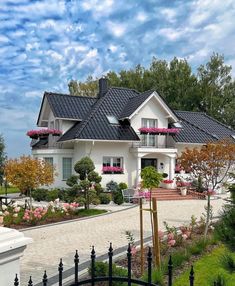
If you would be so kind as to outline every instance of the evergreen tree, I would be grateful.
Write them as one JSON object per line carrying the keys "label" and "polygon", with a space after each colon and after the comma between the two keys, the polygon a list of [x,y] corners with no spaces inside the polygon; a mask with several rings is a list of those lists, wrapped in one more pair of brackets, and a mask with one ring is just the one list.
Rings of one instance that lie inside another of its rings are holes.
{"label": "evergreen tree", "polygon": [[229,203],[227,204],[223,207],[223,211],[221,214],[221,218],[217,224],[215,230],[215,232],[218,238],[233,251],[235,251],[235,184],[234,184],[230,186],[229,190],[231,195],[230,198]]}

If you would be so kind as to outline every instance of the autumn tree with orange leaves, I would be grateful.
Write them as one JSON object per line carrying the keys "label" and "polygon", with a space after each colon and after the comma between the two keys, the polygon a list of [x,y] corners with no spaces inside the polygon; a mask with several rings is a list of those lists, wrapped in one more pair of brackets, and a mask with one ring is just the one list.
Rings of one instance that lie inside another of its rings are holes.
{"label": "autumn tree with orange leaves", "polygon": [[11,183],[20,189],[21,193],[25,194],[29,194],[31,190],[37,188],[42,185],[48,185],[54,183],[54,169],[52,165],[46,161],[35,158],[28,156],[23,156],[18,159],[11,159],[7,160],[5,165],[4,172],[5,177],[8,183]]}
{"label": "autumn tree with orange leaves", "polygon": [[205,238],[208,231],[210,216],[211,205],[210,202],[210,196],[215,192],[216,188],[228,178],[230,173],[234,171],[235,157],[235,146],[234,141],[228,139],[208,143],[200,148],[195,148],[191,149],[187,148],[182,153],[179,159],[181,166],[184,170],[188,170],[194,178],[202,178],[203,187],[207,190],[207,211],[205,233]]}

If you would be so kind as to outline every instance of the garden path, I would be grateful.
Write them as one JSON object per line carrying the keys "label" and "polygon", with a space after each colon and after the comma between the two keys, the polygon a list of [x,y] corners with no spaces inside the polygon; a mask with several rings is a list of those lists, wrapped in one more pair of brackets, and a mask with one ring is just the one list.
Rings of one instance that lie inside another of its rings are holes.
{"label": "garden path", "polygon": [[[123,206],[108,205],[104,206],[99,206],[99,208],[112,210],[112,213],[86,219],[47,226],[31,229],[23,230],[25,236],[33,238],[33,243],[27,247],[21,260],[21,284],[25,286],[30,274],[33,277],[34,285],[40,281],[44,270],[46,269],[49,277],[57,274],[58,263],[60,258],[63,257],[64,270],[73,267],[73,259],[75,250],[78,249],[80,258],[80,262],[84,262],[90,259],[90,249],[93,244],[95,247],[97,256],[107,253],[109,242],[112,242],[114,248],[119,248],[127,245],[127,240],[125,234],[127,230],[133,233],[136,240],[139,240],[139,211],[138,207],[134,207],[128,208],[127,205]],[[198,219],[204,211],[206,200],[191,200],[189,201],[162,201],[158,202],[159,225],[163,230],[163,222],[166,221],[171,225],[178,226],[189,222],[192,215],[195,215]],[[224,202],[222,199],[212,200],[213,212],[214,216],[217,216]],[[149,213],[144,212],[144,236],[149,237],[150,233]]]}

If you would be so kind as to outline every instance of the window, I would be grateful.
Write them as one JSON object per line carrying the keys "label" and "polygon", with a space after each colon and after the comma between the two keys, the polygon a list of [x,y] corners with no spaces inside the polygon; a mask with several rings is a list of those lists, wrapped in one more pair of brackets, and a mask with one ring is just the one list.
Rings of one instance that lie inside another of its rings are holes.
{"label": "window", "polygon": [[50,124],[50,129],[54,129],[54,121],[51,121]]}
{"label": "window", "polygon": [[116,117],[112,115],[106,115],[107,118],[110,124],[119,124],[119,123]]}
{"label": "window", "polygon": [[53,167],[53,157],[44,157],[43,159],[48,163],[52,165]]}
{"label": "window", "polygon": [[66,180],[71,177],[72,173],[72,158],[63,158],[62,161],[62,166],[63,176],[63,180]]}
{"label": "window", "polygon": [[121,157],[103,157],[103,166],[102,170],[104,174],[118,174],[123,173],[123,158]]}
{"label": "window", "polygon": [[[156,135],[152,134],[141,134],[141,144],[142,146],[155,147],[157,145],[156,142]],[[152,119],[142,118],[142,127],[152,128],[157,127],[157,121],[156,119]]]}

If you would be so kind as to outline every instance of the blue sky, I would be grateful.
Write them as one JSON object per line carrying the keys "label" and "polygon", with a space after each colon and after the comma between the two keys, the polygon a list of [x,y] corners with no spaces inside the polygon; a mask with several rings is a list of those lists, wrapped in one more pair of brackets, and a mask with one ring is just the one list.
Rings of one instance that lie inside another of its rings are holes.
{"label": "blue sky", "polygon": [[44,91],[67,92],[67,84],[70,79],[85,80],[89,74],[99,77],[111,70],[129,69],[140,63],[144,66],[148,66],[153,56],[162,59],[171,60],[174,56],[187,59],[193,67],[206,62],[214,51],[224,55],[227,64],[235,65],[235,0],[197,0],[191,1],[161,0],[54,0],[0,0],[0,131],[4,136],[6,142],[8,156],[13,157],[30,153],[30,140],[25,134],[27,130],[35,128],[36,120]]}

